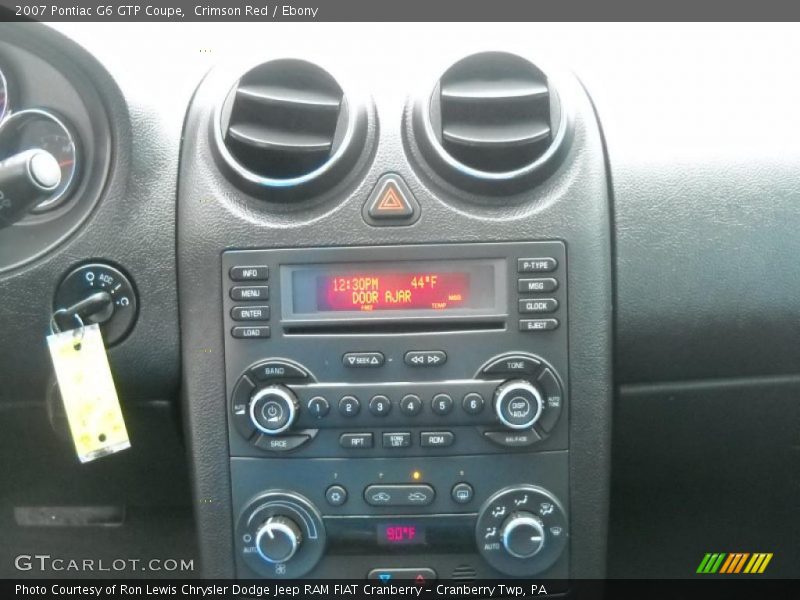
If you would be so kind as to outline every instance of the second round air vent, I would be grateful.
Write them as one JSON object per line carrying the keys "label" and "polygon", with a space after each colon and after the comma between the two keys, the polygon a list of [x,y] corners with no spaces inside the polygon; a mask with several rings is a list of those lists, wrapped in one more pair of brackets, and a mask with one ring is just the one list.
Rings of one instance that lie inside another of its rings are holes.
{"label": "second round air vent", "polygon": [[363,113],[350,102],[337,80],[321,67],[306,61],[295,59],[280,59],[261,64],[245,73],[228,93],[215,120],[218,148],[227,165],[244,181],[258,188],[284,191],[317,183],[322,179],[329,185],[333,185],[332,175],[347,170],[363,144]]}
{"label": "second round air vent", "polygon": [[418,106],[415,118],[416,130],[426,154],[442,176],[463,187],[479,185],[480,191],[502,194],[516,190],[549,161],[563,135],[564,123],[559,97],[547,75],[533,63],[517,55],[501,52],[486,52],[466,57],[453,65],[442,75],[429,99]]}

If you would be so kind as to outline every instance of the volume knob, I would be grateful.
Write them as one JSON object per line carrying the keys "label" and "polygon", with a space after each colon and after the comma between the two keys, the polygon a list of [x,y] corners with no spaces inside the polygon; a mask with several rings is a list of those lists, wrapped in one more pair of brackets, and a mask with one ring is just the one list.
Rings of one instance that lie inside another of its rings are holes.
{"label": "volume knob", "polygon": [[302,541],[302,533],[300,529],[291,519],[281,516],[275,516],[270,518],[259,528],[255,540],[257,551],[260,557],[270,563],[276,564],[285,562],[291,559],[299,548]]}
{"label": "volume knob", "polygon": [[506,427],[517,430],[530,429],[541,417],[544,406],[544,402],[540,392],[532,383],[524,380],[511,380],[499,386],[495,393],[494,409],[498,418]]}
{"label": "volume knob", "polygon": [[249,410],[250,419],[255,427],[266,435],[277,435],[289,429],[296,419],[299,406],[295,394],[285,386],[275,385],[260,389],[254,393],[250,401]]}

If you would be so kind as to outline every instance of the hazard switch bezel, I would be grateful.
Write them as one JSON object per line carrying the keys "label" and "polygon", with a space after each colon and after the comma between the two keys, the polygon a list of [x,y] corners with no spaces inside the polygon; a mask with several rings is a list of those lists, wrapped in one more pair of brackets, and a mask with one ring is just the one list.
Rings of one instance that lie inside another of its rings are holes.
{"label": "hazard switch bezel", "polygon": [[[421,212],[420,205],[401,176],[395,173],[387,173],[380,178],[373,188],[362,210],[363,219],[371,226],[405,226],[413,224],[419,219]],[[396,199],[406,205],[400,210],[387,210],[379,209],[379,204],[385,197],[387,193],[391,193],[392,187],[398,191],[399,195]]]}

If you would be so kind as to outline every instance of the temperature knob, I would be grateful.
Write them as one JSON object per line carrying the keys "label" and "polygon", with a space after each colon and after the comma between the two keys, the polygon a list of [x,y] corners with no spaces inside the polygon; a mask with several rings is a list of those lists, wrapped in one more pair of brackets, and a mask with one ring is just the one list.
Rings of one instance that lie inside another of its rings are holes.
{"label": "temperature knob", "polygon": [[277,564],[285,562],[292,558],[298,550],[302,541],[302,533],[299,527],[289,518],[282,516],[276,516],[270,518],[259,528],[255,540],[258,553],[260,557],[269,563]]}
{"label": "temperature knob", "polygon": [[[489,564],[501,573],[512,576],[533,576],[543,572],[555,565],[565,549],[568,537],[567,517],[558,499],[545,489],[531,485],[519,485],[503,489],[492,495],[480,509],[476,525],[476,544],[479,552]],[[551,572],[548,576],[558,576],[562,573]]]}
{"label": "temperature knob", "polygon": [[533,557],[541,551],[544,546],[545,534],[541,519],[528,512],[513,513],[504,523],[501,529],[501,539],[506,552],[514,557],[524,559]]}
{"label": "temperature knob", "polygon": [[525,380],[511,380],[499,386],[495,392],[494,409],[498,418],[506,427],[517,430],[530,429],[535,425],[541,416],[544,408],[544,403],[541,393],[533,384]]}
{"label": "temperature knob", "polygon": [[264,434],[272,436],[282,433],[290,428],[296,419],[299,405],[295,394],[285,386],[273,385],[259,390],[253,394],[249,407],[249,415],[254,426]]}

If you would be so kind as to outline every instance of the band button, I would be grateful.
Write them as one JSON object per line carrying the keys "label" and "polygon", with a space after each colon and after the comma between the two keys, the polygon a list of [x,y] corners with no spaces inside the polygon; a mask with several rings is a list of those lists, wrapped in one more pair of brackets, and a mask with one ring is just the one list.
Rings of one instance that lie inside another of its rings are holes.
{"label": "band button", "polygon": [[306,371],[299,367],[287,362],[275,360],[269,360],[258,364],[252,367],[249,371],[255,379],[262,382],[291,379],[305,379],[309,376]]}

